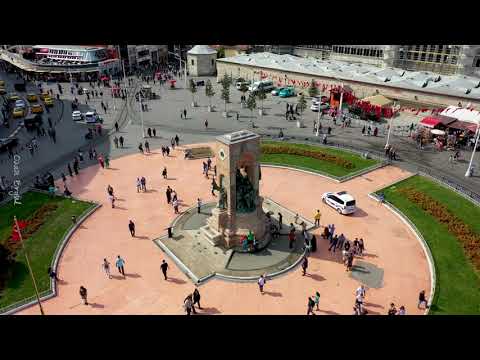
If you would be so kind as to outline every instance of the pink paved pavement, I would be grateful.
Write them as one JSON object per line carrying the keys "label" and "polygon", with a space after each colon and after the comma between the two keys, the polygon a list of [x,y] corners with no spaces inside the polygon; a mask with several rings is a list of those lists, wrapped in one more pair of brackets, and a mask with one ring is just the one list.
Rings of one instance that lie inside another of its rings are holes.
{"label": "pink paved pavement", "polygon": [[[158,151],[148,155],[134,154],[111,161],[111,169],[100,169],[98,165],[81,170],[80,176],[69,180],[68,186],[77,198],[96,201],[103,204],[74,234],[63,253],[59,266],[59,275],[63,282],[58,285],[59,295],[43,303],[46,314],[184,314],[182,306],[184,297],[193,291],[194,285],[152,241],[166,232],[166,227],[175,219],[173,209],[166,204],[165,190],[168,185],[176,190],[183,203],[183,209],[195,205],[198,196],[205,202],[213,201],[210,191],[210,181],[202,177],[202,160],[183,160],[183,152],[175,151],[171,157],[163,157]],[[404,170],[388,166],[342,184],[317,176],[287,169],[263,168],[260,193],[311,219],[315,209],[320,208],[322,215],[321,224],[335,223],[338,233],[342,232],[349,238],[364,237],[367,255],[363,259],[384,269],[384,287],[367,291],[366,306],[370,314],[385,314],[391,302],[405,306],[408,314],[423,314],[415,307],[419,289],[430,289],[429,267],[421,245],[405,224],[395,215],[368,197],[368,193],[408,175]],[[307,297],[319,291],[321,295],[319,314],[351,314],[354,300],[354,291],[360,284],[349,276],[341,262],[327,251],[325,241],[320,240],[319,250],[311,256],[308,271],[312,275],[303,277],[299,268],[266,283],[264,296],[260,294],[256,283],[235,283],[214,279],[201,286],[203,314],[306,314]],[[322,192],[346,189],[355,196],[360,210],[353,216],[342,216],[320,202]],[[126,280],[119,276],[114,266],[116,255],[121,255],[125,260]],[[112,185],[118,198],[115,210],[110,207],[106,194],[107,184]],[[148,193],[136,193],[136,177],[146,176]],[[108,279],[102,270],[101,265],[105,257],[111,262],[114,279]],[[169,272],[170,280],[164,281],[159,268],[162,259],[166,259],[170,266]],[[81,284],[88,289],[90,306],[83,305],[78,292]],[[127,225],[130,218],[136,223],[137,238],[131,238]],[[19,314],[39,314],[38,307],[32,306]],[[168,170],[169,180],[164,180],[161,175],[164,165]]]}

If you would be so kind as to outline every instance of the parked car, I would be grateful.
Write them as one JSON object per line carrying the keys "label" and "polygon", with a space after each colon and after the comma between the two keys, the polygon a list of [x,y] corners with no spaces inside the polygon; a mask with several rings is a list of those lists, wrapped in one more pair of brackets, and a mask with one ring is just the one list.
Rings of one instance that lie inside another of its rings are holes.
{"label": "parked car", "polygon": [[19,118],[24,116],[25,114],[25,108],[21,107],[15,107],[12,114],[14,118]]}
{"label": "parked car", "polygon": [[86,112],[84,116],[86,123],[95,123],[97,122],[99,117],[98,116],[95,112],[91,111],[87,112]]}
{"label": "parked car", "polygon": [[339,192],[327,192],[322,195],[322,201],[326,204],[333,208],[340,214],[350,214],[356,212],[356,203],[354,198],[345,191]]}
{"label": "parked car", "polygon": [[18,144],[18,139],[14,137],[10,137],[12,138],[6,138],[0,139],[0,152],[3,152],[8,150],[9,148],[12,149]]}
{"label": "parked car", "polygon": [[44,100],[45,106],[51,107],[55,105],[54,104],[53,99],[49,97],[45,97]]}
{"label": "parked car", "polygon": [[24,125],[27,130],[32,130],[42,125],[43,121],[42,115],[36,114],[32,114],[25,117],[24,121]]}
{"label": "parked car", "polygon": [[283,88],[278,88],[271,91],[271,95],[274,96],[278,96],[280,91],[281,91],[285,88],[281,87]]}
{"label": "parked car", "polygon": [[310,109],[315,112],[318,112],[319,110],[325,113],[330,107],[331,106],[327,103],[312,103]]}
{"label": "parked car", "polygon": [[44,111],[43,106],[40,104],[33,104],[31,107],[31,112],[35,114],[39,113],[43,113]]}
{"label": "parked car", "polygon": [[20,98],[16,93],[12,93],[8,96],[8,100],[10,103],[14,103],[18,100],[20,100]]}
{"label": "parked car", "polygon": [[30,102],[37,102],[38,99],[36,94],[33,94],[31,93],[27,95],[27,100]]}
{"label": "parked car", "polygon": [[41,100],[42,100],[44,101],[46,97],[50,97],[50,94],[48,92],[44,92],[40,94],[40,96]]}
{"label": "parked car", "polygon": [[5,81],[4,80],[0,80],[0,87],[5,87]]}
{"label": "parked car", "polygon": [[289,87],[282,89],[279,93],[279,97],[283,98],[295,96],[296,95],[295,92],[294,88],[290,87]]}
{"label": "parked car", "polygon": [[249,91],[253,93],[255,93],[261,90],[266,91],[264,92],[269,92],[274,89],[273,81],[269,80],[265,80],[263,81],[259,81],[254,83],[250,86],[249,87]]}
{"label": "parked car", "polygon": [[72,120],[75,121],[79,121],[83,119],[83,116],[81,112],[77,110],[72,112]]}

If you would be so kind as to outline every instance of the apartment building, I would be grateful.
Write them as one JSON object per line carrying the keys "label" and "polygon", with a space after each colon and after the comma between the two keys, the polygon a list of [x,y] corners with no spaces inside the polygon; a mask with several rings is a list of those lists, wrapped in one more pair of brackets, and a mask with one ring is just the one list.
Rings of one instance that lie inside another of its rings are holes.
{"label": "apartment building", "polygon": [[127,68],[132,69],[142,66],[157,63],[161,64],[167,62],[168,49],[167,45],[121,45],[120,49],[122,57],[125,61]]}

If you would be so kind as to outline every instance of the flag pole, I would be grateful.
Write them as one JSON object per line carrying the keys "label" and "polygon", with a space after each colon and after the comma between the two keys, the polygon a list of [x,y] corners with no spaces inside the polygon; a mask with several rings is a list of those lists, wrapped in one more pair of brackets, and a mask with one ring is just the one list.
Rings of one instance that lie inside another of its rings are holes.
{"label": "flag pole", "polygon": [[22,236],[20,228],[18,224],[16,216],[14,216],[15,226],[16,226],[19,237],[19,239],[22,245],[22,248],[24,252],[28,268],[31,276],[35,291],[36,298],[40,309],[41,315],[45,315],[41,303],[39,295],[37,286],[32,269],[30,265],[29,259],[24,245]]}

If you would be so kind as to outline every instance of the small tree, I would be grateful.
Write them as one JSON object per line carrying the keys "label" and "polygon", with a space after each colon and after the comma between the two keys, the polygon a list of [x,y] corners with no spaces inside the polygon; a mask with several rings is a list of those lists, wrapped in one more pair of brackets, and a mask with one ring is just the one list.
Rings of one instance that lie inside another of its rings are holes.
{"label": "small tree", "polygon": [[251,93],[248,98],[246,103],[247,107],[251,112],[251,116],[253,119],[253,110],[255,110],[256,106],[256,99],[255,95]]}
{"label": "small tree", "polygon": [[260,109],[263,114],[263,103],[267,96],[266,95],[265,91],[263,89],[259,89],[256,95],[256,96],[261,102],[261,109]]}
{"label": "small tree", "polygon": [[209,99],[209,103],[211,109],[211,99],[215,94],[213,87],[210,80],[207,80],[207,82],[205,88],[205,94]]}
{"label": "small tree", "polygon": [[308,90],[309,96],[313,98],[318,96],[319,95],[319,91],[315,84],[315,80],[313,78],[310,85],[310,86]]}
{"label": "small tree", "polygon": [[221,99],[224,100],[225,108],[225,113],[227,113],[227,103],[229,102],[230,98],[230,87],[231,81],[230,77],[226,74],[224,74],[224,76],[220,82],[222,86],[221,95]]}
{"label": "small tree", "polygon": [[301,117],[303,113],[307,106],[307,102],[303,93],[302,94],[299,99],[297,104],[297,108],[300,114],[300,118]]}
{"label": "small tree", "polygon": [[190,79],[189,84],[189,91],[191,92],[192,96],[192,103],[195,104],[195,100],[194,95],[197,91],[197,87],[195,81],[192,79]]}

